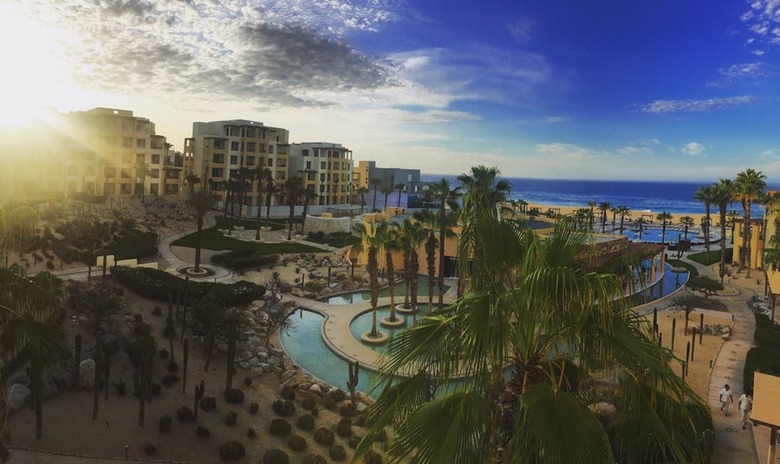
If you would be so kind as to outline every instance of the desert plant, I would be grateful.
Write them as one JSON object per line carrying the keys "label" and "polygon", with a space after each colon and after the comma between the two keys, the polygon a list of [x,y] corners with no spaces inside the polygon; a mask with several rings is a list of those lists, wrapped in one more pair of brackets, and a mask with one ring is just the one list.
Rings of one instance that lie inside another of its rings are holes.
{"label": "desert plant", "polygon": [[383,460],[382,455],[372,450],[368,450],[365,455],[363,459],[366,464],[382,464]]}
{"label": "desert plant", "polygon": [[195,418],[194,412],[187,406],[181,406],[177,411],[177,420],[180,422],[194,422]]}
{"label": "desert plant", "polygon": [[196,433],[199,438],[209,439],[211,435],[210,429],[206,428],[205,426],[199,425],[197,429]]}
{"label": "desert plant", "polygon": [[179,377],[175,374],[168,374],[163,377],[162,385],[169,388],[173,386],[179,379]]}
{"label": "desert plant", "polygon": [[281,395],[282,399],[287,400],[295,400],[296,394],[296,393],[295,389],[289,386],[284,386],[281,392]]}
{"label": "desert plant", "polygon": [[162,359],[168,359],[170,356],[170,352],[166,349],[161,349],[159,352],[159,357]]}
{"label": "desert plant", "polygon": [[217,403],[214,397],[208,396],[210,397],[204,397],[200,400],[199,405],[200,409],[204,411],[212,411],[216,410]]}
{"label": "desert plant", "polygon": [[156,451],[156,447],[154,444],[150,443],[146,443],[144,446],[144,450],[145,454],[150,455],[155,453]]}
{"label": "desert plant", "polygon": [[243,444],[235,441],[231,441],[224,443],[220,446],[219,451],[220,458],[224,461],[236,461],[241,459],[246,456],[246,450]]}
{"label": "desert plant", "polygon": [[161,316],[162,314],[162,310],[160,306],[156,306],[153,308],[152,315],[155,316]]}
{"label": "desert plant", "polygon": [[316,442],[326,446],[329,446],[333,444],[335,439],[333,432],[332,432],[326,428],[322,427],[315,431],[314,438]]}
{"label": "desert plant", "polygon": [[283,419],[275,419],[271,421],[269,432],[275,436],[285,437],[290,435],[292,431],[292,428],[289,422]]}
{"label": "desert plant", "polygon": [[339,445],[332,445],[329,449],[329,455],[332,460],[338,462],[343,462],[346,458],[346,452],[343,446]]}
{"label": "desert plant", "polygon": [[284,417],[288,416],[292,416],[295,412],[296,408],[294,402],[287,400],[277,400],[272,403],[272,408],[276,414]]}
{"label": "desert plant", "polygon": [[334,399],[330,396],[325,396],[322,401],[322,406],[326,409],[331,411],[335,409],[336,405],[336,403]]}
{"label": "desert plant", "polygon": [[309,411],[316,407],[316,402],[317,401],[312,398],[307,398],[303,400],[301,405],[304,410]]}
{"label": "desert plant", "polygon": [[289,464],[290,461],[287,453],[279,449],[272,449],[265,452],[263,456],[262,464]]}
{"label": "desert plant", "polygon": [[243,390],[236,388],[231,388],[224,391],[224,398],[226,402],[233,404],[237,404],[244,401],[244,394]]}
{"label": "desert plant", "polygon": [[162,391],[162,387],[160,384],[156,383],[152,383],[150,387],[152,396],[155,397],[160,396]]}
{"label": "desert plant", "polygon": [[357,447],[360,442],[362,438],[361,436],[357,435],[353,435],[349,438],[348,442],[348,446],[353,449],[357,448]]}
{"label": "desert plant", "polygon": [[329,390],[326,396],[332,398],[334,402],[338,403],[345,400],[347,398],[346,394],[343,390],[336,388],[332,388],[334,389]]}
{"label": "desert plant", "polygon": [[316,454],[313,453],[306,455],[303,460],[303,464],[327,464],[327,460],[323,456]]}
{"label": "desert plant", "polygon": [[259,404],[255,402],[252,402],[249,407],[249,410],[250,414],[257,414],[259,410]]}
{"label": "desert plant", "polygon": [[178,372],[179,366],[177,362],[173,360],[172,360],[168,362],[167,367],[168,372],[173,373]]}
{"label": "desert plant", "polygon": [[337,436],[344,437],[350,437],[352,434],[352,428],[351,430],[352,423],[350,419],[344,418],[338,422],[336,429]]}
{"label": "desert plant", "polygon": [[251,377],[245,377],[243,383],[245,387],[249,387],[252,385],[252,381],[253,382]]}
{"label": "desert plant", "polygon": [[304,414],[298,418],[297,423],[297,427],[302,430],[309,431],[313,430],[315,426],[315,420],[313,416],[309,414]]}
{"label": "desert plant", "polygon": [[355,414],[355,409],[351,402],[347,403],[343,403],[339,408],[339,412],[341,416],[346,418],[349,417],[353,417]]}
{"label": "desert plant", "polygon": [[158,429],[160,433],[167,434],[170,432],[172,425],[172,418],[168,415],[164,415],[159,419],[158,424]]}
{"label": "desert plant", "polygon": [[254,438],[257,436],[257,432],[256,431],[254,428],[251,427],[247,429],[247,431],[246,436],[249,438]]}
{"label": "desert plant", "polygon": [[303,451],[307,448],[308,445],[306,439],[299,435],[293,435],[289,437],[287,443],[289,448],[293,450],[298,452]]}
{"label": "desert plant", "polygon": [[234,411],[229,411],[231,412],[228,412],[225,418],[225,424],[229,426],[231,426],[235,425],[237,421],[238,413]]}

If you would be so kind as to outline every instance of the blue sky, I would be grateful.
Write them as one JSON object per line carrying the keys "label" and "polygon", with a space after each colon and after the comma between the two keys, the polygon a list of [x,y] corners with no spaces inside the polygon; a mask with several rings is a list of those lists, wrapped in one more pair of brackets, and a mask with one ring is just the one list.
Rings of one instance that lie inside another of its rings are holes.
{"label": "blue sky", "polygon": [[[283,0],[6,0],[0,7],[0,25],[6,34],[0,52],[26,64],[23,77],[0,77],[4,100],[21,107],[32,102],[69,111],[101,106],[129,109],[157,123],[157,131],[180,149],[193,121],[246,118],[289,129],[294,142],[325,141],[342,143],[353,150],[355,159],[375,159],[381,166],[416,167],[427,173],[459,174],[476,164],[497,165],[505,175],[536,178],[673,179],[711,181],[751,167],[763,171],[772,182],[780,178],[779,104],[780,0],[656,2],[594,1],[471,1]],[[29,43],[33,50],[19,51],[18,43]]]}

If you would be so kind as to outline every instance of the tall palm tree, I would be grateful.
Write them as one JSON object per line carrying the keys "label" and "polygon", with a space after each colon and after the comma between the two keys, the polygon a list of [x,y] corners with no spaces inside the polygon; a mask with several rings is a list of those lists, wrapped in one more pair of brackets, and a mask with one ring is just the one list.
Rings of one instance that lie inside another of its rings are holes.
{"label": "tall palm tree", "polygon": [[195,211],[195,215],[197,223],[195,259],[195,272],[199,272],[200,270],[202,239],[202,230],[205,216],[212,207],[214,203],[213,199],[208,190],[201,188],[194,192],[190,199],[190,204]]}
{"label": "tall palm tree", "polygon": [[433,302],[434,286],[436,282],[436,251],[439,245],[436,236],[436,230],[437,218],[435,213],[427,209],[413,213],[413,218],[421,223],[427,234],[427,238],[425,242],[426,261],[428,274],[428,315],[432,314]]}
{"label": "tall palm tree", "polygon": [[740,265],[739,270],[747,268],[746,278],[750,278],[751,274],[751,269],[750,260],[752,231],[751,222],[751,206],[763,193],[766,186],[765,182],[766,176],[760,171],[756,171],[751,168],[749,168],[737,174],[734,182],[735,192],[735,198],[741,201],[744,212],[743,221],[743,247],[740,251],[739,259]]}
{"label": "tall palm tree", "polygon": [[378,189],[382,182],[381,179],[377,178],[371,178],[369,181],[374,193],[373,198],[372,208],[372,212],[376,211],[376,202]]}
{"label": "tall palm tree", "polygon": [[386,210],[388,206],[388,199],[389,195],[393,192],[393,189],[389,187],[386,187],[381,189],[381,194],[382,192],[384,199],[383,208],[386,212]]}
{"label": "tall palm tree", "polygon": [[189,173],[184,179],[185,183],[189,186],[189,191],[190,197],[191,197],[194,191],[195,186],[201,182],[201,178],[193,173]]}
{"label": "tall palm tree", "polygon": [[406,184],[402,183],[397,183],[394,187],[398,192],[398,198],[397,207],[400,208],[401,206],[401,197]]}
{"label": "tall palm tree", "polygon": [[42,438],[43,416],[43,376],[45,369],[55,364],[67,350],[66,335],[59,322],[64,312],[62,281],[47,272],[40,273],[34,276],[26,276],[22,268],[0,268],[0,363],[0,454],[0,462],[7,462],[9,454],[6,444],[6,420],[5,375],[10,364],[24,356],[30,361],[31,387],[36,417],[36,438]]}
{"label": "tall palm tree", "polygon": [[661,222],[662,226],[662,244],[666,244],[665,240],[666,228],[670,223],[672,219],[672,215],[665,211],[663,211],[657,215],[656,219]]}
{"label": "tall palm tree", "polygon": [[590,231],[594,231],[594,222],[595,218],[594,213],[597,203],[594,201],[588,201],[588,210],[589,208],[588,223],[589,229]]}
{"label": "tall palm tree", "polygon": [[622,236],[624,229],[624,222],[626,217],[630,217],[631,210],[626,206],[622,205],[617,207],[617,213],[620,217],[620,227],[619,231]]}
{"label": "tall palm tree", "polygon": [[294,211],[297,203],[297,199],[301,196],[303,183],[302,178],[295,176],[287,178],[284,184],[284,191],[286,200],[289,208],[288,231],[288,236],[287,240],[292,240],[292,230],[294,218]]}
{"label": "tall palm tree", "polygon": [[700,186],[694,194],[694,200],[701,202],[705,205],[705,216],[702,222],[702,230],[705,237],[705,248],[708,255],[710,250],[709,237],[709,229],[711,222],[710,218],[711,210],[711,205],[714,201],[713,191],[711,186]]}
{"label": "tall palm tree", "polygon": [[644,228],[644,225],[648,222],[643,218],[645,217],[640,217],[634,220],[634,222],[635,227],[639,228],[638,232],[638,240],[641,241]]}
{"label": "tall palm tree", "polygon": [[256,170],[248,167],[242,167],[238,169],[237,180],[239,188],[239,220],[241,220],[244,207],[246,203],[247,194],[251,192]]}
{"label": "tall palm tree", "polygon": [[601,212],[602,234],[605,233],[606,228],[607,216],[607,212],[611,210],[612,206],[609,202],[603,202],[599,203],[598,208]]}
{"label": "tall palm tree", "polygon": [[618,211],[618,207],[614,206],[610,208],[610,212],[612,213],[612,233],[614,233],[614,231],[616,224],[616,218]]}
{"label": "tall palm tree", "polygon": [[725,265],[726,257],[726,237],[727,215],[727,207],[733,199],[734,193],[734,183],[729,179],[722,178],[712,186],[713,200],[718,206],[720,229],[720,256],[719,273],[721,280],[721,284],[723,284],[726,269]]}
{"label": "tall palm tree", "polygon": [[266,179],[266,181],[263,190],[266,196],[265,202],[266,210],[266,219],[270,218],[270,209],[272,202],[274,198],[279,192],[279,188],[277,186],[271,174]]}
{"label": "tall palm tree", "polygon": [[361,236],[361,242],[360,247],[364,248],[367,254],[367,269],[369,276],[369,283],[372,312],[372,328],[368,335],[369,338],[380,338],[381,336],[377,328],[378,277],[378,261],[377,257],[381,246],[381,233],[378,233],[378,227],[376,223],[358,223],[355,227]]}
{"label": "tall palm tree", "polygon": [[391,323],[395,323],[399,320],[396,315],[395,302],[395,272],[393,260],[394,253],[400,249],[400,245],[398,241],[398,226],[394,223],[381,223],[376,232],[378,239],[385,254],[385,266],[388,284],[388,288],[390,299],[390,314],[387,320]]}
{"label": "tall palm tree", "polygon": [[[388,425],[395,425],[393,437],[387,445],[387,456],[392,463],[413,456],[420,463],[550,462],[555,463],[627,462],[652,462],[662,451],[667,461],[705,463],[709,442],[700,438],[708,431],[693,420],[695,415],[709,416],[706,404],[672,371],[670,352],[658,344],[650,326],[625,308],[620,277],[579,269],[576,259],[588,240],[587,233],[571,230],[570,224],[560,224],[545,242],[510,222],[485,221],[478,224],[478,240],[486,241],[474,272],[482,282],[493,281],[478,291],[462,295],[456,302],[394,337],[381,370],[382,392],[367,414],[372,426],[357,448],[357,459],[367,451]],[[608,371],[615,376],[614,393],[621,398],[621,420],[607,431],[587,404],[593,377]],[[470,374],[432,398],[430,387],[462,374]],[[505,380],[505,367],[509,366],[509,380]]]}
{"label": "tall palm tree", "polygon": [[764,251],[763,260],[764,269],[770,269],[776,272],[780,269],[780,235],[775,234],[771,237],[767,243],[767,246]]}
{"label": "tall palm tree", "polygon": [[684,228],[684,239],[687,240],[688,238],[688,234],[689,228],[693,226],[694,225],[694,221],[692,217],[690,216],[684,216],[680,218],[680,223]]}
{"label": "tall palm tree", "polygon": [[412,309],[413,318],[416,322],[417,284],[417,272],[419,268],[419,264],[417,256],[417,251],[425,239],[426,233],[420,223],[405,219],[399,230],[399,240],[403,250],[404,256],[405,278],[407,284],[403,307],[406,309]]}
{"label": "tall palm tree", "polygon": [[365,205],[365,195],[368,191],[369,190],[365,187],[360,187],[356,190],[356,194],[360,196],[361,206],[361,210],[360,214],[363,214]]}
{"label": "tall palm tree", "polygon": [[313,186],[308,186],[301,191],[301,196],[304,200],[302,214],[302,220],[305,221],[308,211],[310,201],[315,199],[319,196],[315,192]]}
{"label": "tall palm tree", "polygon": [[135,191],[136,195],[141,197],[142,204],[145,204],[144,196],[145,186],[145,180],[149,175],[151,171],[148,164],[143,161],[138,161],[135,166],[136,180],[136,187]]}
{"label": "tall palm tree", "polygon": [[[439,244],[438,277],[437,281],[438,291],[438,307],[443,308],[445,254],[445,242],[447,237],[452,235],[451,229],[456,223],[458,219],[452,216],[457,216],[459,209],[458,200],[462,195],[460,186],[451,187],[449,180],[443,176],[440,180],[429,185],[428,195],[439,205],[438,214],[436,220],[439,227]],[[448,206],[454,215],[448,215],[447,210]]]}
{"label": "tall palm tree", "polygon": [[271,170],[265,167],[259,166],[255,169],[254,178],[257,182],[257,205],[256,228],[256,233],[255,240],[260,240],[261,218],[261,213],[263,204],[264,182],[272,175]]}
{"label": "tall palm tree", "polygon": [[[731,242],[733,245],[734,241],[735,227],[736,227],[737,219],[740,217],[738,212],[735,210],[729,210],[727,213],[727,224],[730,228],[731,236]],[[732,188],[734,188],[733,185],[732,183]]]}

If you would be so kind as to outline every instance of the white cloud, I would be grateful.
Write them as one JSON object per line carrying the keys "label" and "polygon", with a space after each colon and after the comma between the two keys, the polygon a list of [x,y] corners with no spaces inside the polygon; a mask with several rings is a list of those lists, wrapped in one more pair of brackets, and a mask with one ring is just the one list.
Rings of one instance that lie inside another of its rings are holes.
{"label": "white cloud", "polygon": [[568,122],[570,118],[566,116],[554,115],[553,116],[549,116],[544,119],[545,122],[548,123],[554,124]]}
{"label": "white cloud", "polygon": [[700,112],[705,111],[718,110],[749,103],[754,101],[754,97],[747,95],[742,96],[721,98],[716,98],[704,100],[657,100],[642,106],[641,109],[644,112],[657,113],[680,112]]}
{"label": "white cloud", "polygon": [[745,12],[740,16],[740,20],[745,23],[749,31],[753,32],[756,35],[748,38],[747,43],[749,44],[755,41],[776,45],[780,44],[780,0],[754,0],[750,5],[750,9]]}
{"label": "white cloud", "polygon": [[732,65],[727,68],[721,68],[717,71],[722,75],[733,79],[744,78],[754,78],[766,76],[765,63],[759,62],[755,62],[753,63],[744,63]]}
{"label": "white cloud", "polygon": [[692,156],[696,156],[700,155],[704,153],[706,149],[703,145],[697,142],[690,142],[682,147],[681,152],[688,155]]}
{"label": "white cloud", "polygon": [[529,18],[521,18],[507,25],[507,28],[512,38],[519,43],[524,44],[529,42],[532,38],[531,34],[536,25],[535,21]]}

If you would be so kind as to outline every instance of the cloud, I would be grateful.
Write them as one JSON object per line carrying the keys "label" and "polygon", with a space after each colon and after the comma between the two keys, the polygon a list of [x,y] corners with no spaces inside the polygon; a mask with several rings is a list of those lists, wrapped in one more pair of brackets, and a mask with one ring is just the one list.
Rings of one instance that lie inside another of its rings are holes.
{"label": "cloud", "polygon": [[780,44],[780,1],[776,0],[755,0],[750,3],[750,9],[746,11],[740,16],[740,20],[745,23],[749,31],[753,33],[746,43],[750,44],[756,42],[774,45]]}
{"label": "cloud", "polygon": [[722,75],[730,79],[753,78],[763,77],[767,75],[765,70],[766,66],[765,63],[759,62],[755,62],[753,63],[746,63],[736,64],[726,68],[721,68],[717,71]]}
{"label": "cloud", "polygon": [[690,142],[682,147],[681,152],[688,155],[692,156],[696,156],[700,155],[704,153],[706,149],[703,145],[697,142]]}
{"label": "cloud", "polygon": [[642,112],[657,113],[682,112],[699,112],[724,109],[735,106],[750,103],[754,101],[754,97],[747,95],[742,96],[721,98],[716,98],[704,100],[657,100],[642,106],[641,108]]}
{"label": "cloud", "polygon": [[549,116],[544,119],[545,122],[548,123],[554,124],[568,122],[570,118],[566,116],[554,115],[553,116]]}
{"label": "cloud", "polygon": [[577,161],[583,161],[589,159],[595,159],[604,158],[610,156],[608,152],[600,151],[587,148],[575,145],[562,143],[550,143],[548,144],[536,144],[536,149],[538,153],[556,158],[560,160]]}
{"label": "cloud", "polygon": [[532,38],[531,33],[536,26],[536,22],[529,18],[521,18],[507,25],[507,28],[512,38],[518,43],[525,44],[529,42]]}

